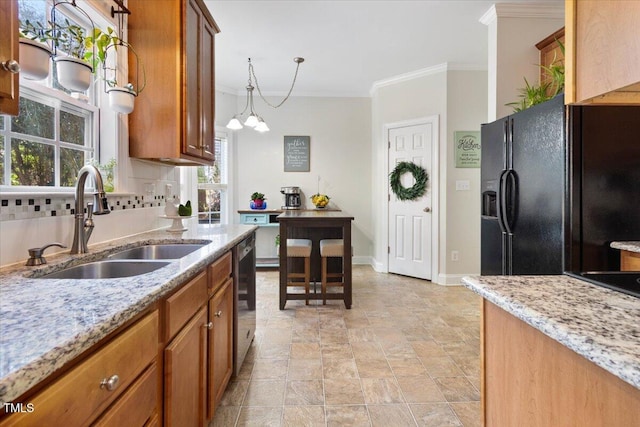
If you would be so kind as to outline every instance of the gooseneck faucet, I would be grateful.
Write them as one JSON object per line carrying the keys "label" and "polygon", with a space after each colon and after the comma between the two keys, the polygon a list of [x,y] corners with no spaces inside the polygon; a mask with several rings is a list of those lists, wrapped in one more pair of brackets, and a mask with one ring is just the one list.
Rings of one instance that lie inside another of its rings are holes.
{"label": "gooseneck faucet", "polygon": [[[94,227],[92,215],[96,215],[109,214],[110,212],[105,192],[103,186],[102,176],[96,167],[92,165],[85,165],[78,173],[75,191],[75,209],[74,238],[70,254],[88,253],[87,244]],[[84,218],[84,190],[86,179],[90,174],[95,181],[96,193],[93,194],[94,198],[94,202],[87,205],[88,217]]]}

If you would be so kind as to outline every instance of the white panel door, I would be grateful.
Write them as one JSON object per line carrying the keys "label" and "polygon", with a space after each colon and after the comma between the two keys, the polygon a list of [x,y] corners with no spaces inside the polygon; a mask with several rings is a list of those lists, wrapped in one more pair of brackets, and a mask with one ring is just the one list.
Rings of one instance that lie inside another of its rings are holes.
{"label": "white panel door", "polygon": [[[432,199],[431,183],[433,134],[434,130],[431,123],[393,128],[389,129],[389,174],[398,163],[404,161],[412,162],[425,168],[428,174],[427,191],[423,196],[415,200],[399,200],[388,185],[389,196],[389,272],[425,279],[431,280],[432,271],[431,260],[431,240],[432,236],[431,215]],[[415,181],[411,173],[406,173],[401,178],[402,186],[408,188],[414,185]]]}

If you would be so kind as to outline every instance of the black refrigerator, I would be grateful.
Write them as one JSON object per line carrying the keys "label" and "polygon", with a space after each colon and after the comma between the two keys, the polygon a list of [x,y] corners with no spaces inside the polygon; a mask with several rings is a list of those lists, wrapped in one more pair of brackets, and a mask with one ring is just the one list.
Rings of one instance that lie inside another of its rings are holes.
{"label": "black refrigerator", "polygon": [[482,126],[481,190],[482,194],[481,239],[481,275],[561,274],[565,272],[619,271],[619,251],[610,247],[612,241],[640,241],[640,106],[564,106],[564,97],[560,95],[551,100]]}
{"label": "black refrigerator", "polygon": [[482,126],[481,187],[482,194],[481,231],[481,275],[559,274],[563,273],[564,239],[563,211],[565,200],[566,163],[565,110],[563,96],[558,96],[551,100]]}

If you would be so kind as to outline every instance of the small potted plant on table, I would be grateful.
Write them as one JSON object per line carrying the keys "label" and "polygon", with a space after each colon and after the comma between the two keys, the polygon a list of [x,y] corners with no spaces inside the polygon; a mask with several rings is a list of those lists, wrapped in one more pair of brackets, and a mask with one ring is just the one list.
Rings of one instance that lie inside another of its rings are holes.
{"label": "small potted plant on table", "polygon": [[267,204],[265,200],[266,200],[266,198],[263,193],[258,192],[254,192],[251,196],[250,207],[252,209],[266,209]]}

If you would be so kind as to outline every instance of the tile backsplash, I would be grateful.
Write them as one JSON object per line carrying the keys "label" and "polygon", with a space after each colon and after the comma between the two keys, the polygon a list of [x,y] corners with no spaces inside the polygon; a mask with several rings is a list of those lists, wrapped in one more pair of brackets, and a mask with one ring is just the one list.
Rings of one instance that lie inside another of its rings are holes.
{"label": "tile backsplash", "polygon": [[[67,193],[51,193],[23,194],[2,193],[0,197],[0,267],[18,262],[23,263],[28,256],[28,249],[41,246],[53,242],[60,242],[68,248],[49,248],[46,254],[68,251],[73,239],[75,206],[74,195]],[[111,211],[110,215],[94,216],[95,227],[89,242],[89,246],[111,240],[155,229],[168,228],[172,222],[163,217],[165,200],[163,195],[143,194],[145,195],[107,193],[107,198]],[[85,204],[92,199],[88,192],[85,196]]]}
{"label": "tile backsplash", "polygon": [[[23,220],[37,218],[62,216],[75,214],[75,200],[73,195],[65,194],[30,195],[20,194],[13,195],[9,193],[0,195],[0,221]],[[133,194],[121,195],[107,193],[107,198],[111,211],[157,207],[164,206],[164,195],[137,195]],[[91,196],[87,194],[85,197],[85,203],[92,200]]]}

